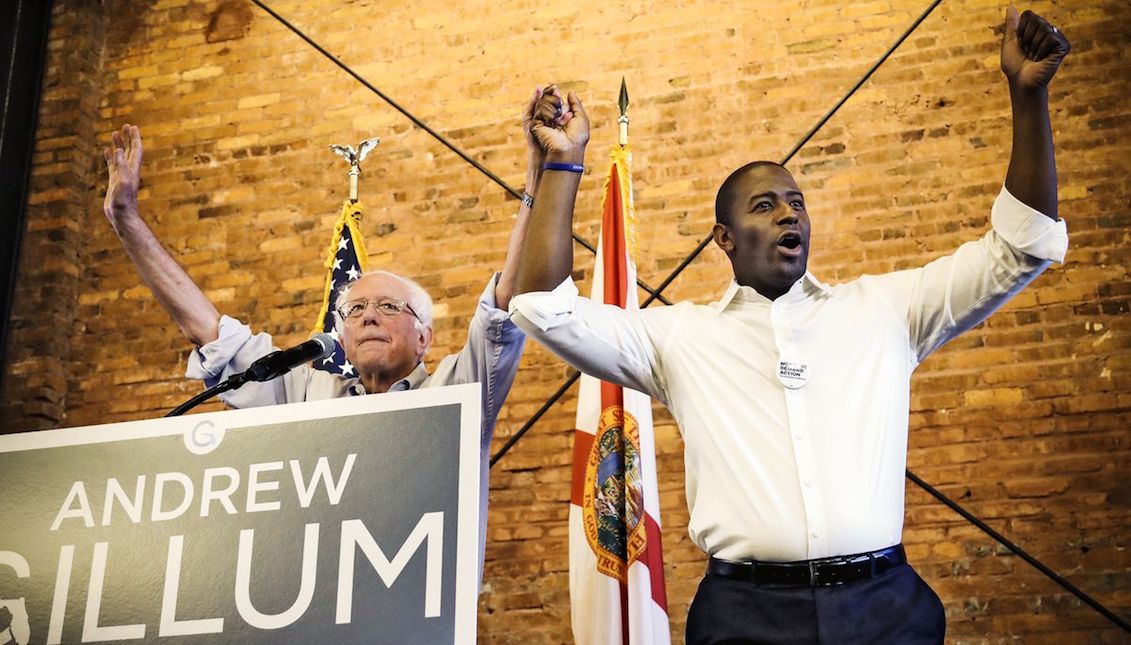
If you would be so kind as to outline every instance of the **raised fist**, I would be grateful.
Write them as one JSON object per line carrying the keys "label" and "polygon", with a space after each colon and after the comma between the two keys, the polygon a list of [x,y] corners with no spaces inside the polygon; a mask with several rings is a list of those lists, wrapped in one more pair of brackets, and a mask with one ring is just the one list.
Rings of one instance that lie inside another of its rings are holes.
{"label": "raised fist", "polygon": [[1006,11],[1001,52],[1001,67],[1011,84],[1018,89],[1036,89],[1046,87],[1070,50],[1070,44],[1062,32],[1043,18],[1028,10],[1019,15],[1011,5]]}
{"label": "raised fist", "polygon": [[589,138],[589,121],[581,102],[574,92],[570,91],[564,101],[558,87],[551,85],[546,88],[534,106],[531,131],[538,144],[548,156],[563,157],[582,157]]}

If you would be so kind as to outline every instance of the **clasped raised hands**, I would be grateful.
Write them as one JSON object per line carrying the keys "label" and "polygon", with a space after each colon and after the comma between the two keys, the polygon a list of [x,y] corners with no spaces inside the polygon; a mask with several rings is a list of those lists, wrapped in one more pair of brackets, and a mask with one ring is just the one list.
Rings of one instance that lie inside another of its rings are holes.
{"label": "clasped raised hands", "polygon": [[553,84],[544,89],[535,106],[530,129],[537,143],[545,153],[547,160],[559,161],[582,162],[584,155],[584,151],[589,139],[589,121],[582,104],[575,92],[570,91],[564,99],[559,89]]}

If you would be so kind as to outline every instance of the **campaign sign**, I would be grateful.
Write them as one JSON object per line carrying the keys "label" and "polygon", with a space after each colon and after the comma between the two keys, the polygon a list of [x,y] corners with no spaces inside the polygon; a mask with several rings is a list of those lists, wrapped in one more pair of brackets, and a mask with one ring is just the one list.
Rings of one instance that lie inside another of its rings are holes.
{"label": "campaign sign", "polygon": [[473,643],[477,631],[480,392],[478,384],[451,387],[4,436],[0,441],[0,643],[36,644],[75,643]]}

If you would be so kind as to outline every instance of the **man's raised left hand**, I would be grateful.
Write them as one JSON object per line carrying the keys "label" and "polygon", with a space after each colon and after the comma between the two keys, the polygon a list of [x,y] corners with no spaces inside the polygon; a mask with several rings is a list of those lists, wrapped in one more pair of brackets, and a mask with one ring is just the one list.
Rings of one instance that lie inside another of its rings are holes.
{"label": "man's raised left hand", "polygon": [[1001,68],[1013,88],[1022,90],[1045,89],[1071,48],[1068,40],[1059,29],[1040,16],[1028,10],[1019,15],[1016,9],[1010,6],[1006,11],[1001,52]]}

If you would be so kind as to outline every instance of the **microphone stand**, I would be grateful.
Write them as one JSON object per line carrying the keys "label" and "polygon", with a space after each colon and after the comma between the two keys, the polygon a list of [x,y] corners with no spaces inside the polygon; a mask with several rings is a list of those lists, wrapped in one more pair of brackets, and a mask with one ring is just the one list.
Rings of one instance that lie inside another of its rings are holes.
{"label": "microphone stand", "polygon": [[224,381],[207,389],[166,414],[165,417],[179,416],[201,403],[221,393],[238,388],[250,380],[260,382],[268,381],[283,375],[302,363],[326,357],[334,351],[335,341],[329,334],[321,333],[314,335],[309,341],[287,350],[276,350],[256,360],[243,372],[233,375]]}
{"label": "microphone stand", "polygon": [[207,400],[224,392],[236,389],[244,384],[248,379],[247,372],[242,372],[231,377],[222,382],[215,385],[196,395],[163,416],[168,417],[179,416]]}

